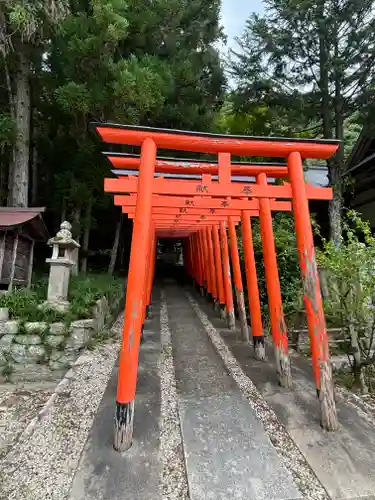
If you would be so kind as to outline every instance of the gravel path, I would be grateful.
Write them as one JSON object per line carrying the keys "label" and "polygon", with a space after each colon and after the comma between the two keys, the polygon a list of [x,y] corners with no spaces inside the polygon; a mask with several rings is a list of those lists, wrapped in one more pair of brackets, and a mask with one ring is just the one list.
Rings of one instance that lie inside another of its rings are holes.
{"label": "gravel path", "polygon": [[[18,441],[0,463],[0,498],[10,500],[62,500],[67,497],[78,462],[98,407],[117,358],[119,346],[117,341],[99,346],[93,351],[81,355],[75,364],[58,385],[41,410],[30,422]],[[120,316],[113,326],[113,332],[117,337],[122,327],[122,316]]]}
{"label": "gravel path", "polygon": [[0,460],[4,458],[18,441],[23,432],[38,414],[46,403],[53,392],[57,382],[53,383],[33,384],[5,384],[0,387]]}

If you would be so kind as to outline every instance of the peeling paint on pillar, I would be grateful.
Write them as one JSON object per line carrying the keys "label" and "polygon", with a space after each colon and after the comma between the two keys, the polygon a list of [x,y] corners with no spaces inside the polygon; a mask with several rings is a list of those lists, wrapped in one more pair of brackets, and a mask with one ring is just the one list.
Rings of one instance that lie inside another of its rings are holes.
{"label": "peeling paint on pillar", "polygon": [[239,315],[241,327],[242,340],[246,341],[244,342],[249,342],[249,330],[247,322],[246,310],[245,305],[244,295],[243,291],[236,288],[236,292],[237,302],[239,310]]}
{"label": "peeling paint on pillar", "polygon": [[326,430],[333,431],[338,428],[337,414],[335,405],[334,386],[331,366],[329,360],[329,350],[318,271],[316,263],[309,208],[305,185],[301,156],[298,152],[289,154],[288,161],[289,176],[292,188],[293,204],[299,259],[304,292],[304,296],[312,354],[312,360],[317,393],[319,397],[322,427]]}

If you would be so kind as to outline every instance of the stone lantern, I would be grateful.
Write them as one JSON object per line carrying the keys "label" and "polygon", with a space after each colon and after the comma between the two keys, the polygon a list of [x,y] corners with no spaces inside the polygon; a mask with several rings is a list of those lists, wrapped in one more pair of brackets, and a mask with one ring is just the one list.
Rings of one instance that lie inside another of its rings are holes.
{"label": "stone lantern", "polygon": [[68,292],[71,270],[74,264],[73,252],[81,246],[72,238],[71,228],[73,228],[69,222],[65,221],[61,224],[60,229],[56,235],[48,241],[48,245],[52,247],[52,256],[45,261],[50,265],[50,269],[47,300],[44,302],[43,307],[48,308],[55,309],[62,312],[66,311],[69,307],[68,296]]}

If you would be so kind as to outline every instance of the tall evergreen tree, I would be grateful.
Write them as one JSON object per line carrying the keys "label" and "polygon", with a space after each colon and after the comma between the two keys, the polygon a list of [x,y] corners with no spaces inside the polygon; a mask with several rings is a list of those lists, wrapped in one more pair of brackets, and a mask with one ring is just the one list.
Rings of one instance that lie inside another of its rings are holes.
{"label": "tall evergreen tree", "polygon": [[215,110],[220,104],[224,88],[225,80],[215,43],[221,36],[218,1],[195,1],[191,2],[134,0],[70,0],[70,8],[59,28],[50,38],[33,76],[35,87],[33,94],[33,145],[38,155],[32,155],[33,187],[32,192],[38,204],[47,205],[55,213],[54,226],[65,216],[73,220],[76,232],[84,248],[89,240],[90,232],[105,211],[109,218],[117,218],[110,199],[103,194],[103,177],[109,173],[109,166],[102,160],[91,135],[87,133],[87,123],[92,120],[99,120],[156,126],[210,130],[215,126]]}
{"label": "tall evergreen tree", "polygon": [[[233,70],[237,79],[239,92],[246,100],[246,95],[264,96],[270,105],[283,105],[286,113],[299,113],[301,123],[310,124],[326,138],[344,139],[344,121],[356,111],[364,109],[372,98],[375,73],[375,1],[369,0],[264,0],[267,8],[265,15],[254,15],[248,20],[245,32],[239,42],[241,50],[237,52],[233,64]],[[337,154],[328,164],[330,182],[334,189],[334,197],[330,205],[330,217],[331,237],[336,245],[340,245],[341,235],[342,174],[344,165],[344,148],[342,144]]]}
{"label": "tall evergreen tree", "polygon": [[5,0],[0,3],[0,47],[3,58],[3,70],[8,89],[10,115],[14,119],[16,134],[12,162],[9,169],[9,193],[8,202],[10,206],[28,206],[29,170],[31,109],[30,87],[34,63],[41,58],[43,42],[48,39],[66,13],[68,6],[68,0]]}

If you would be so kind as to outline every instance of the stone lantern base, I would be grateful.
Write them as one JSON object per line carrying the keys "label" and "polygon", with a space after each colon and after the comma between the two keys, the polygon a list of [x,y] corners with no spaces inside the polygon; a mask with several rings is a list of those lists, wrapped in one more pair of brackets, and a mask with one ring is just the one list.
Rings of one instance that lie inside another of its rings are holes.
{"label": "stone lantern base", "polygon": [[58,300],[47,300],[38,306],[38,308],[46,310],[51,309],[49,310],[54,310],[58,312],[64,313],[68,311],[70,307],[70,303],[68,301]]}

